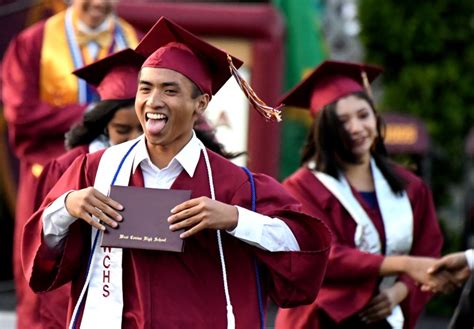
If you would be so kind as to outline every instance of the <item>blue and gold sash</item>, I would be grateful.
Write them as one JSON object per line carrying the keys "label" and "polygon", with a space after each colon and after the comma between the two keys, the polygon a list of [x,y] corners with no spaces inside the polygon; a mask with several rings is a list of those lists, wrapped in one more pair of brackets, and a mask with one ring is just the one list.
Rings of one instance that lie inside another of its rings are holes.
{"label": "blue and gold sash", "polygon": [[[90,63],[93,59],[85,52],[88,50],[81,50],[76,41],[75,32],[75,16],[71,7],[69,9],[58,14],[48,19],[45,24],[40,63],[39,92],[40,100],[55,106],[62,106],[75,103],[86,104],[92,99],[91,90],[88,90],[86,83],[70,73],[74,70]],[[129,24],[117,17],[113,17],[113,22],[109,46],[101,49],[98,55],[98,59],[102,58],[112,53],[127,47],[135,47],[138,41],[135,31]]]}

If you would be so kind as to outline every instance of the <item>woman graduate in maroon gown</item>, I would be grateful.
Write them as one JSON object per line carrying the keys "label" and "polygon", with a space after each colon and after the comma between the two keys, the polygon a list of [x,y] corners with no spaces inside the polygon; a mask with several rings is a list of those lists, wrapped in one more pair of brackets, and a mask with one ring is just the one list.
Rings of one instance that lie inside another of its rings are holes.
{"label": "woman graduate in maroon gown", "polygon": [[383,142],[382,122],[375,110],[370,94],[369,83],[379,75],[381,69],[373,66],[351,63],[327,61],[316,68],[308,78],[292,90],[283,100],[283,104],[310,109],[315,119],[303,151],[302,167],[284,182],[285,187],[302,203],[306,211],[323,220],[332,229],[333,239],[327,271],[318,297],[311,305],[290,309],[279,309],[276,324],[276,328],[413,328],[415,323],[430,295],[421,291],[408,275],[423,275],[432,260],[427,258],[413,258],[399,255],[412,255],[430,257],[439,257],[443,239],[438,224],[430,191],[420,179],[410,172],[388,160]]}

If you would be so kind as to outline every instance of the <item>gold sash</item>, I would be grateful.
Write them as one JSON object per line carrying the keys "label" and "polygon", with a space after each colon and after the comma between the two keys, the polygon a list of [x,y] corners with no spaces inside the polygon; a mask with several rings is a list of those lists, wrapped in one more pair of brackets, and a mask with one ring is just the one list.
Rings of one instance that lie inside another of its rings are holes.
{"label": "gold sash", "polygon": [[[74,64],[68,44],[65,27],[65,18],[66,10],[53,16],[46,21],[44,29],[43,42],[42,46],[39,73],[39,90],[40,100],[55,106],[65,106],[63,105],[78,103],[78,79],[70,72],[74,71]],[[121,19],[119,19],[120,26],[127,43],[128,47],[134,47],[139,43],[134,28]],[[112,39],[109,41],[109,46],[100,50],[98,59],[103,58],[108,55],[108,52]],[[92,59],[83,49],[83,56],[86,65]],[[114,49],[115,52],[120,49]]]}

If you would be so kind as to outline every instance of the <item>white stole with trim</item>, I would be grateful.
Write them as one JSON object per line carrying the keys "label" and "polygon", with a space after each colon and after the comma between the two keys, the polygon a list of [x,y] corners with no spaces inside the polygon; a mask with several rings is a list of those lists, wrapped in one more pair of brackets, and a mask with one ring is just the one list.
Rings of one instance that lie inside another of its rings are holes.
{"label": "white stole with trim", "polygon": [[[388,183],[380,171],[372,158],[370,164],[374,182],[376,195],[383,221],[386,238],[386,256],[408,254],[411,249],[413,237],[413,214],[410,202],[405,191],[399,196],[393,193]],[[339,180],[331,176],[321,172],[315,171],[311,171],[320,181],[340,202],[349,213],[357,225],[354,240],[356,246],[359,250],[370,253],[381,254],[382,251],[380,237],[373,223],[363,208],[353,194],[350,186],[343,174]],[[404,319],[402,311],[398,304],[392,311],[391,315],[386,319],[392,328],[399,329],[403,328]],[[397,276],[390,276],[383,279],[379,288],[391,287],[395,282]]]}
{"label": "white stole with trim", "polygon": [[[72,318],[74,319],[83,298],[86,298],[84,310],[80,328],[122,328],[122,322],[123,300],[122,277],[122,248],[106,248],[100,247],[102,236],[100,231],[95,250],[91,250],[92,255],[91,266],[83,290],[77,303]],[[108,195],[113,178],[117,169],[118,165],[126,153],[137,140],[135,139],[110,148],[105,151],[100,160],[94,183],[94,187],[102,193]],[[119,172],[114,185],[124,186],[128,187],[136,148],[130,152],[124,162]],[[91,239],[92,244],[97,233],[97,229],[92,228]]]}

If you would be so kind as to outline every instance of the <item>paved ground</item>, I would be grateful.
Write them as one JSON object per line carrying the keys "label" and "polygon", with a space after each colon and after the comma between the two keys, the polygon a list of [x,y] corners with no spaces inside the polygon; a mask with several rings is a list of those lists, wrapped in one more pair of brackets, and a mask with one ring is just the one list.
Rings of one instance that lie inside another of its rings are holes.
{"label": "paved ground", "polygon": [[0,281],[0,329],[14,329],[16,321],[16,316],[14,312],[15,302],[15,298],[13,285],[13,281]]}
{"label": "paved ground", "polygon": [[[15,300],[12,282],[0,282],[0,329],[15,329],[16,317],[14,310]],[[422,316],[416,328],[417,329],[446,329],[448,324],[448,318],[432,317]],[[267,323],[267,328],[269,329],[273,328],[276,308],[271,305],[269,308]]]}

